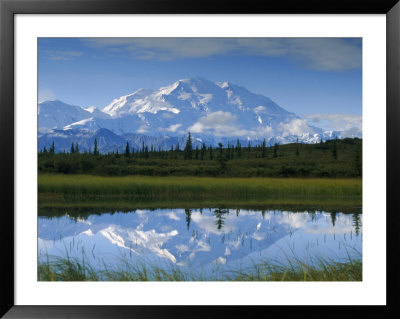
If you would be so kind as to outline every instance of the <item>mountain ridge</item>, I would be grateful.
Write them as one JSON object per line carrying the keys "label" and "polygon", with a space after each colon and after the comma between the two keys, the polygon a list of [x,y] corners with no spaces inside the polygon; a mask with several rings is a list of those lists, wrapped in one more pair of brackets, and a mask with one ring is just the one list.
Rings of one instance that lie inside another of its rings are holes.
{"label": "mountain ridge", "polygon": [[[251,92],[246,88],[227,81],[215,83],[200,77],[194,77],[179,80],[155,90],[141,88],[131,93],[115,99],[101,109],[92,106],[86,108],[67,104],[59,100],[42,102],[38,106],[39,138],[51,139],[52,135],[63,135],[62,131],[71,131],[68,136],[76,135],[76,138],[88,131],[96,132],[101,129],[105,129],[127,141],[124,135],[128,134],[141,135],[143,140],[151,140],[156,143],[155,147],[169,148],[174,144],[157,142],[163,140],[172,138],[176,144],[180,139],[185,138],[189,130],[194,137],[211,145],[234,140],[256,142],[265,139],[269,143],[290,143],[298,140],[303,143],[314,143],[323,138],[347,137],[341,132],[327,131],[309,124],[299,116],[284,109],[267,97]],[[354,136],[362,132],[352,132]]]}

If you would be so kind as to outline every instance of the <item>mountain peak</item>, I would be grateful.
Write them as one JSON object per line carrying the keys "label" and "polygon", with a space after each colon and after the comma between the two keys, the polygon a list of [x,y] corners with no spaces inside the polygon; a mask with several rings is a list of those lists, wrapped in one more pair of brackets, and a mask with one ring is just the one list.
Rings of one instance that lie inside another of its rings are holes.
{"label": "mountain peak", "polygon": [[181,79],[168,86],[161,87],[155,94],[160,97],[170,95],[180,95],[182,92],[188,94],[212,91],[216,89],[216,84],[204,78],[200,77],[191,77],[187,78]]}
{"label": "mountain peak", "polygon": [[223,81],[225,82],[216,82],[216,83],[220,88],[224,89],[229,88],[230,84],[228,81]]}
{"label": "mountain peak", "polygon": [[195,76],[193,77],[185,78],[178,81],[178,82],[193,83],[213,83],[207,79],[204,78],[199,76]]}
{"label": "mountain peak", "polygon": [[[288,121],[297,117],[282,108],[265,96],[253,93],[245,88],[231,83],[227,81],[214,83],[204,78],[197,76],[178,80],[168,86],[164,86],[155,91],[140,89],[133,93],[114,100],[102,110],[115,119],[125,119],[130,116],[133,127],[128,131],[135,133],[169,134],[178,135],[190,129],[198,133],[217,134],[214,130],[220,130],[217,135],[235,136],[250,135],[259,135],[272,130],[267,127],[275,126],[283,120]],[[232,129],[236,126],[244,129]],[[129,125],[128,120],[123,122]]]}
{"label": "mountain peak", "polygon": [[259,94],[253,93],[245,88],[231,83],[227,81],[214,83],[204,78],[197,76],[178,80],[168,86],[164,86],[157,90],[139,89],[134,92],[115,99],[101,111],[93,107],[85,108],[59,105],[55,108],[50,103],[39,107],[39,121],[44,131],[50,129],[67,127],[76,128],[83,128],[91,130],[102,128],[106,128],[117,134],[131,133],[152,136],[169,136],[180,137],[190,131],[202,138],[210,137],[227,138],[266,138],[278,135],[287,136],[305,133],[314,134],[316,129],[309,126],[296,115],[285,110],[268,98]]}
{"label": "mountain peak", "polygon": [[55,105],[53,104],[66,105],[70,105],[60,100],[56,99],[53,100],[45,100],[39,103],[41,105],[47,104],[51,104]]}

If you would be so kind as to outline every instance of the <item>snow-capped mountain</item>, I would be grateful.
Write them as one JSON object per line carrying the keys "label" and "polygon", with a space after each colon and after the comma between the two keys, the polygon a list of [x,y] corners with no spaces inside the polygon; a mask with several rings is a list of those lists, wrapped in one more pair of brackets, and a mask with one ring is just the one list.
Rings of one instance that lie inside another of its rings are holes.
{"label": "snow-capped mountain", "polygon": [[[116,120],[123,119],[127,116],[138,116],[130,120],[133,124],[138,117],[143,123],[138,128],[136,123],[129,128],[120,126],[125,131],[120,133],[145,133],[151,135],[165,135],[180,136],[190,131],[195,134],[208,135],[220,137],[239,137],[251,139],[259,137],[273,137],[276,131],[283,133],[293,133],[290,129],[286,128],[291,122],[301,120],[296,115],[285,110],[268,98],[251,92],[244,88],[227,82],[220,82],[214,83],[202,78],[190,78],[177,81],[169,86],[163,87],[156,91],[141,89],[131,94],[116,99],[102,110]],[[303,131],[310,133],[318,133],[315,128],[303,127]]]}
{"label": "snow-capped mountain", "polygon": [[[260,141],[265,138],[269,144],[293,142],[297,140],[306,143],[318,142],[322,136],[324,139],[340,136],[340,132],[325,132],[321,129],[310,125],[303,119],[293,113],[287,111],[265,96],[253,93],[243,87],[227,82],[218,82],[214,83],[202,78],[196,77],[181,80],[157,90],[140,89],[132,93],[113,100],[110,104],[100,110],[93,106],[86,108],[69,105],[60,101],[48,101],[38,104],[39,133],[47,135],[47,139],[51,139],[56,130],[71,131],[70,134],[106,129],[119,136],[130,134],[135,136],[140,135],[164,141],[162,148],[169,148],[173,143],[165,143],[165,137],[176,138],[185,138],[189,130],[199,143],[206,142],[210,144],[239,140],[248,141]],[[162,144],[154,144],[155,148]]]}
{"label": "snow-capped mountain", "polygon": [[55,150],[56,152],[69,151],[72,143],[78,143],[80,150],[93,150],[94,142],[95,138],[97,141],[99,150],[102,152],[123,151],[126,144],[126,139],[106,129],[99,129],[94,131],[86,130],[53,130],[53,132],[45,134],[39,137],[38,142],[38,150],[42,150],[45,146],[48,150],[54,141]]}

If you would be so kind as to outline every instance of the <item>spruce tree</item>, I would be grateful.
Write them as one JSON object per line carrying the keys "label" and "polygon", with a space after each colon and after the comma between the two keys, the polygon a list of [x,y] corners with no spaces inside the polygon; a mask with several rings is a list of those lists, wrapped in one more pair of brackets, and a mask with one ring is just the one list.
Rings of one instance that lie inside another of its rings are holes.
{"label": "spruce tree", "polygon": [[224,157],[223,150],[223,145],[220,141],[218,144],[219,148],[218,149],[218,161],[220,164],[221,170],[224,170],[226,167],[226,158]]}
{"label": "spruce tree", "polygon": [[202,143],[202,145],[200,153],[200,159],[203,160],[204,160],[204,158],[206,151],[206,147],[205,143]]}
{"label": "spruce tree", "polygon": [[75,153],[74,143],[71,144],[70,152],[71,154]]}
{"label": "spruce tree", "polygon": [[337,160],[337,143],[336,138],[333,144],[332,153],[333,158],[336,160]]}
{"label": "spruce tree", "polygon": [[239,141],[239,139],[237,139],[236,148],[237,153],[237,157],[240,158],[241,156],[241,145]]}
{"label": "spruce tree", "polygon": [[355,164],[357,176],[362,176],[362,155],[361,144],[356,146],[355,157]]}
{"label": "spruce tree", "polygon": [[265,137],[263,140],[261,150],[262,148],[261,153],[262,153],[261,156],[263,158],[267,157],[266,156],[266,142]]}
{"label": "spruce tree", "polygon": [[95,156],[99,155],[98,145],[97,142],[97,138],[95,138],[94,143],[94,148],[93,153]]}
{"label": "spruce tree", "polygon": [[75,145],[75,153],[79,153],[79,146],[77,142]]}
{"label": "spruce tree", "polygon": [[130,156],[130,151],[129,142],[127,142],[126,145],[125,152],[125,156],[128,157]]}
{"label": "spruce tree", "polygon": [[54,141],[53,141],[49,151],[50,154],[54,154],[55,152],[55,146]]}
{"label": "spruce tree", "polygon": [[191,135],[189,130],[188,135],[188,136],[184,150],[184,159],[192,159],[193,148],[192,147],[192,140]]}
{"label": "spruce tree", "polygon": [[279,146],[278,143],[275,143],[273,151],[273,156],[275,159],[278,155],[278,150]]}

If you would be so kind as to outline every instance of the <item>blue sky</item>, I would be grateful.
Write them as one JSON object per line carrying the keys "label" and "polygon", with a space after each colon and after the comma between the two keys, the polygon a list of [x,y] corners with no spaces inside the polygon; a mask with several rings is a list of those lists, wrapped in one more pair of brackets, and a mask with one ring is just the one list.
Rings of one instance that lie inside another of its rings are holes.
{"label": "blue sky", "polygon": [[107,105],[114,99],[133,92],[140,88],[157,89],[183,78],[198,76],[214,81],[228,81],[245,87],[253,92],[265,95],[287,110],[308,117],[316,123],[326,114],[340,114],[361,116],[362,110],[362,40],[357,38],[198,38],[40,38],[38,42],[38,69],[39,101],[57,99],[70,104],[86,107],[93,105],[101,109]]}

